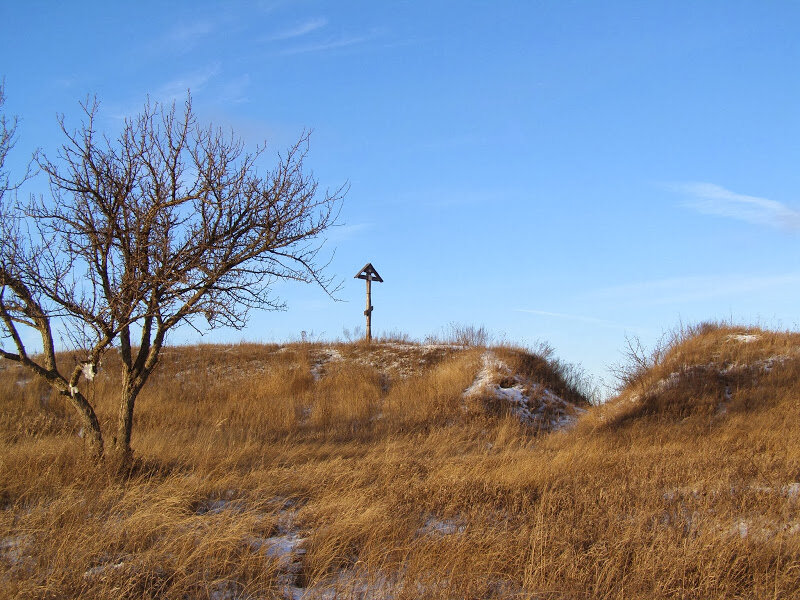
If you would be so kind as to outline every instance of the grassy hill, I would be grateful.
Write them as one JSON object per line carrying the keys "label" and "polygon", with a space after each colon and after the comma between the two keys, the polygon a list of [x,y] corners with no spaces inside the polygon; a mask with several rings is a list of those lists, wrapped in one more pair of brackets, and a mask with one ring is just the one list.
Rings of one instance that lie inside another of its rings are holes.
{"label": "grassy hill", "polygon": [[[626,385],[604,405],[589,406],[575,373],[548,355],[514,348],[398,343],[204,346],[170,348],[138,402],[134,431],[135,467],[125,480],[82,460],[80,431],[67,407],[23,371],[4,365],[0,378],[0,597],[37,598],[645,598],[791,598],[800,596],[800,335],[708,325],[681,332],[649,354],[632,347],[631,360],[619,370]],[[109,356],[87,394],[96,402],[101,420],[114,419],[118,367]]]}

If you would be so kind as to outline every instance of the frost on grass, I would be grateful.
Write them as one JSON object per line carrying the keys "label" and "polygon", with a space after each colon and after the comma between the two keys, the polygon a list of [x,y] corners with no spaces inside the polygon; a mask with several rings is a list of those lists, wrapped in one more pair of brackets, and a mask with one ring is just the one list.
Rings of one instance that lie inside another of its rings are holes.
{"label": "frost on grass", "polygon": [[563,399],[542,384],[530,380],[518,374],[513,373],[510,367],[498,358],[490,349],[482,355],[482,367],[473,382],[463,395],[466,401],[477,401],[485,406],[494,405],[502,411],[506,411],[517,418],[523,423],[547,431],[554,431],[571,427],[585,410]]}

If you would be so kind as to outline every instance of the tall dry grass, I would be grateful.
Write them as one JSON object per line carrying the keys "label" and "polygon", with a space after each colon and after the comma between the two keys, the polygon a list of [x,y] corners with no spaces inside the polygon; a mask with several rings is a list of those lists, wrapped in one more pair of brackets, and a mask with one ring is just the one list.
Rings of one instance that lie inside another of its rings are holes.
{"label": "tall dry grass", "polygon": [[[792,598],[800,596],[800,459],[797,338],[790,334],[711,327],[678,338],[636,383],[605,406],[591,408],[573,430],[538,435],[508,416],[465,412],[462,395],[480,369],[482,349],[386,344],[202,346],[170,349],[138,404],[133,443],[137,464],[127,479],[120,479],[83,461],[77,427],[60,402],[15,369],[0,370],[0,596],[14,598],[278,598],[291,594],[330,598]],[[578,394],[548,361],[506,348],[495,349],[514,368]],[[117,366],[109,358],[91,390],[104,423],[114,419]],[[291,555],[275,551],[276,543],[295,550]],[[698,365],[709,370],[705,382],[696,374]],[[747,343],[730,336],[759,335]]]}

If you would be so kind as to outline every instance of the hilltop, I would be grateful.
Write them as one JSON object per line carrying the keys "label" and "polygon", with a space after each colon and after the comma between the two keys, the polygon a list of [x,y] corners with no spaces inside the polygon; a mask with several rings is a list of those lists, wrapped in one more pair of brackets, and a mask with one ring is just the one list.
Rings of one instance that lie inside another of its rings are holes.
{"label": "hilltop", "polygon": [[[678,332],[650,353],[636,347],[620,372],[624,385],[604,405],[590,406],[576,374],[546,351],[453,344],[374,343],[170,347],[138,405],[134,432],[135,466],[124,480],[82,460],[80,430],[65,405],[21,371],[6,366],[0,370],[0,564],[4,597],[161,598],[729,598],[796,597],[800,591],[800,400],[800,335],[710,324]],[[118,366],[110,355],[90,388],[101,419],[114,418],[113,396]]]}

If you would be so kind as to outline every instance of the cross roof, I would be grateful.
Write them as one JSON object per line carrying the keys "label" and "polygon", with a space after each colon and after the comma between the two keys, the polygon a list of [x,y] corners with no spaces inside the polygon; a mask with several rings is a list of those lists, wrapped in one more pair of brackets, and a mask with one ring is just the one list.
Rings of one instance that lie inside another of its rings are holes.
{"label": "cross roof", "polygon": [[371,263],[367,263],[355,276],[355,278],[369,280],[379,282],[383,282],[383,280],[375,269]]}

